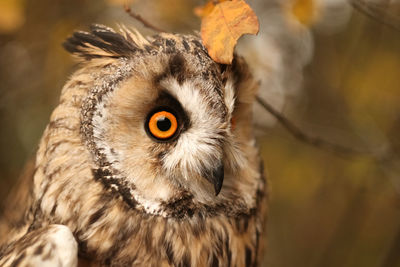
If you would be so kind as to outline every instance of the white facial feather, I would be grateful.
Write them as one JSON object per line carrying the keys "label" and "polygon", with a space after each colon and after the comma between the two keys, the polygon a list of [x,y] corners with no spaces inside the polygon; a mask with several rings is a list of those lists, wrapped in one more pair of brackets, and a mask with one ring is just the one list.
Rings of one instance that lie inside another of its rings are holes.
{"label": "white facial feather", "polygon": [[[212,169],[216,167],[223,155],[223,150],[221,142],[224,138],[220,133],[226,131],[222,124],[219,116],[207,108],[207,101],[199,92],[199,88],[195,88],[191,81],[185,82],[181,85],[174,79],[170,78],[160,84],[167,89],[170,94],[174,96],[188,113],[191,125],[189,129],[181,134],[174,149],[165,155],[164,160],[164,167],[170,174],[174,173],[177,168],[182,171],[183,178],[188,179],[195,174],[200,175],[203,168]],[[210,87],[206,90],[212,90]]]}
{"label": "white facial feather", "polygon": [[235,96],[234,83],[233,79],[228,79],[225,86],[224,94],[224,98],[225,104],[228,110],[228,114],[232,115],[235,105]]}

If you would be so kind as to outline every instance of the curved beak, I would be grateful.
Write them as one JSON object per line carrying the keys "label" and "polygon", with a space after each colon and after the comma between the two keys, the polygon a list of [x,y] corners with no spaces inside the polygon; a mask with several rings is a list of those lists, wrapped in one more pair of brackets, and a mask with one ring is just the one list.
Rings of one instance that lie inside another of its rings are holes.
{"label": "curved beak", "polygon": [[207,171],[205,175],[204,176],[209,182],[213,184],[216,197],[220,192],[223,184],[224,176],[224,166],[222,162],[221,162],[216,168],[210,171]]}

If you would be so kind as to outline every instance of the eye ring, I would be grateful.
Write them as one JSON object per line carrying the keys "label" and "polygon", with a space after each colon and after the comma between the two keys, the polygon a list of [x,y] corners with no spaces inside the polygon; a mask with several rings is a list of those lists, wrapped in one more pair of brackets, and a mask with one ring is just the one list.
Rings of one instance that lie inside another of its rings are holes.
{"label": "eye ring", "polygon": [[162,108],[157,110],[150,113],[146,122],[146,129],[148,134],[152,137],[159,141],[167,141],[175,137],[178,130],[178,122],[177,118],[174,113],[167,109]]}

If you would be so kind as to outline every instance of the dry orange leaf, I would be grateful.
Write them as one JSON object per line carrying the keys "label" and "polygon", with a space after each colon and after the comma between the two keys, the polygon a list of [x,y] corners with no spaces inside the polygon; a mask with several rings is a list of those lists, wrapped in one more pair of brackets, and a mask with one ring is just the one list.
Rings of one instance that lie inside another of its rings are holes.
{"label": "dry orange leaf", "polygon": [[[196,7],[194,8],[194,12],[197,16],[202,18],[209,15],[213,10],[215,6],[215,2],[217,1],[210,0],[210,1],[205,4],[206,5]],[[219,4],[220,3],[228,0],[218,0]]]}
{"label": "dry orange leaf", "polygon": [[231,64],[233,57],[234,48],[239,38],[245,34],[257,34],[259,30],[259,24],[257,16],[247,3],[242,0],[234,0],[232,1],[226,1],[217,4],[209,15],[203,17],[201,28],[201,36],[203,43],[207,49],[210,56],[216,62],[224,64]]}

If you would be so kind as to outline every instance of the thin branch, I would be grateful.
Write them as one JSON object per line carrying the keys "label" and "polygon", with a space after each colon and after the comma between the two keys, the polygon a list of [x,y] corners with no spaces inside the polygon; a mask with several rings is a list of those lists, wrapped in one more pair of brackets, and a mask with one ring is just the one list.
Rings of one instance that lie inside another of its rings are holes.
{"label": "thin branch", "polygon": [[150,23],[139,15],[133,12],[129,6],[125,4],[124,7],[125,12],[130,16],[140,22],[147,28],[151,29],[157,32],[166,32],[160,28],[157,27]]}
{"label": "thin branch", "polygon": [[[400,31],[400,17],[393,14],[391,14],[387,11],[383,9],[384,6],[373,5],[372,3],[368,3],[363,0],[350,0],[350,3],[355,10],[359,11],[359,12],[383,25],[387,26],[397,31]],[[386,7],[387,10],[389,10],[389,7]]]}
{"label": "thin branch", "polygon": [[291,134],[297,139],[307,144],[320,148],[324,148],[341,155],[364,155],[369,153],[365,151],[365,152],[333,143],[318,137],[311,136],[305,133],[299,128],[290,121],[283,115],[278,111],[271,106],[271,105],[261,98],[257,96],[256,99],[259,104],[274,117],[275,117],[282,126]]}

